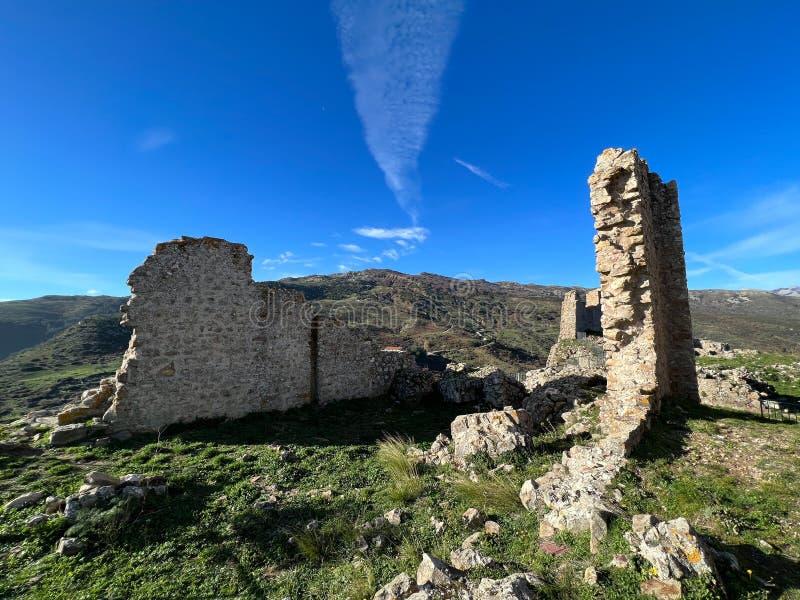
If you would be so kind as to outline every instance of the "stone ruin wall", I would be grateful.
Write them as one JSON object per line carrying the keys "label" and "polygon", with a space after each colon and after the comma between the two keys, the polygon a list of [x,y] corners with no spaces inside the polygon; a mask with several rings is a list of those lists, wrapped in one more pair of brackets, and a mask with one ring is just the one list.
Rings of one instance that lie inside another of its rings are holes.
{"label": "stone ruin wall", "polygon": [[595,238],[597,269],[600,274],[602,295],[602,325],[608,375],[607,398],[609,408],[617,420],[636,422],[653,409],[657,411],[663,397],[680,396],[694,401],[698,399],[689,303],[676,182],[664,184],[635,150],[608,149],[599,156],[594,173],[589,178],[591,206],[597,232]]}
{"label": "stone ruin wall", "polygon": [[251,277],[252,257],[245,246],[213,238],[187,238],[162,244],[128,277],[132,295],[124,307],[122,323],[134,330],[116,378],[113,404],[103,419],[114,423],[115,429],[154,430],[175,423],[207,418],[238,418],[254,412],[283,410],[311,403],[380,395],[387,392],[395,371],[413,365],[413,357],[404,352],[382,352],[378,346],[345,325],[314,317],[299,292],[254,282]]}
{"label": "stone ruin wall", "polygon": [[559,340],[584,338],[588,335],[597,335],[601,333],[601,290],[589,290],[585,292],[577,290],[571,290],[565,293],[561,309]]}

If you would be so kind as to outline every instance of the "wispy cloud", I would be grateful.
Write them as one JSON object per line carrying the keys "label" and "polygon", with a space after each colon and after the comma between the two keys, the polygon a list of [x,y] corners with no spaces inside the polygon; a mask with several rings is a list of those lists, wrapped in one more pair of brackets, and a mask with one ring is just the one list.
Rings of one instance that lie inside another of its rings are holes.
{"label": "wispy cloud", "polygon": [[101,292],[95,289],[88,289],[86,292],[86,294],[92,296],[96,296],[101,294]]}
{"label": "wispy cloud", "polygon": [[394,228],[366,227],[366,226],[352,230],[357,234],[369,238],[389,240],[388,239],[407,241],[406,240],[421,242],[426,240],[430,232],[426,229],[422,227]]}
{"label": "wispy cloud", "polygon": [[454,157],[454,161],[468,170],[472,173],[496,187],[503,189],[508,188],[511,184],[500,180],[491,175],[489,172],[475,165],[458,158]]}
{"label": "wispy cloud", "polygon": [[[300,264],[307,268],[311,268],[315,267],[320,259],[312,256],[312,258],[300,256],[291,251],[286,251],[279,254],[275,257],[266,258],[262,260],[262,266],[269,271],[274,271],[278,266],[292,264]],[[287,277],[291,275],[284,274],[283,277]]]}
{"label": "wispy cloud", "polygon": [[366,0],[333,0],[332,8],[337,20],[343,60],[349,71],[349,77],[355,93],[355,106],[364,127],[367,146],[384,174],[387,185],[401,206],[416,223],[420,194],[417,169],[418,158],[425,144],[429,127],[439,105],[440,82],[457,29],[463,6],[462,0],[392,0],[381,2]]}
{"label": "wispy cloud", "polygon": [[340,248],[348,252],[357,253],[361,253],[366,251],[365,249],[355,244],[339,244],[339,248]]}
{"label": "wispy cloud", "polygon": [[326,247],[327,244],[323,242],[311,242],[310,245],[314,247]]}
{"label": "wispy cloud", "polygon": [[[716,249],[702,253],[687,251],[686,256],[688,263],[699,265],[686,271],[689,277],[701,277],[714,273],[721,274],[728,280],[723,287],[736,288],[755,288],[772,289],[784,286],[797,285],[800,280],[800,270],[775,268],[783,256],[783,265],[798,263],[800,257],[800,185],[790,185],[764,195],[740,209],[720,214],[700,222],[688,225],[688,229],[702,225],[704,231],[711,229],[739,234],[739,238]],[[792,255],[798,255],[798,261],[792,259]],[[742,264],[749,265],[746,269],[738,265]]]}
{"label": "wispy cloud", "polygon": [[400,255],[398,251],[394,249],[388,249],[383,252],[382,255],[393,260],[395,260],[399,259]]}
{"label": "wispy cloud", "polygon": [[136,146],[139,152],[149,152],[157,150],[163,147],[177,142],[178,138],[176,133],[172,130],[167,128],[153,128],[145,130],[137,139]]}

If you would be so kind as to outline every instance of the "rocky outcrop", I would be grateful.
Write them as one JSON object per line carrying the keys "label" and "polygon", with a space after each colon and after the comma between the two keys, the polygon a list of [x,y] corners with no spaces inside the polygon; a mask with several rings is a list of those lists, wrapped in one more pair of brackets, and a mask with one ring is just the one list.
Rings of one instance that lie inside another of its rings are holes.
{"label": "rocky outcrop", "polygon": [[756,350],[746,349],[737,349],[732,347],[727,343],[704,339],[694,339],[693,343],[695,355],[699,357],[735,358],[742,356],[752,356],[758,353]]}
{"label": "rocky outcrop", "polygon": [[531,435],[534,429],[534,424],[529,414],[524,410],[508,407],[503,410],[461,415],[451,423],[451,434],[454,447],[453,461],[456,466],[463,467],[470,456],[478,452],[484,452],[493,457],[521,448],[530,448],[532,441]]}
{"label": "rocky outcrop", "polygon": [[110,408],[113,396],[116,390],[115,378],[105,378],[100,381],[100,385],[96,388],[84,391],[81,396],[79,403],[65,406],[57,415],[57,421],[59,426],[67,425],[88,420],[97,417],[102,417],[105,412]]}
{"label": "rocky outcrop", "polygon": [[[680,595],[680,580],[707,575],[720,582],[712,551],[691,527],[685,518],[680,517],[669,521],[660,521],[652,514],[639,514],[632,518],[632,531],[624,534],[633,551],[637,552],[650,563],[659,580],[666,583],[667,589],[677,589]],[[655,588],[657,584],[649,584]]]}

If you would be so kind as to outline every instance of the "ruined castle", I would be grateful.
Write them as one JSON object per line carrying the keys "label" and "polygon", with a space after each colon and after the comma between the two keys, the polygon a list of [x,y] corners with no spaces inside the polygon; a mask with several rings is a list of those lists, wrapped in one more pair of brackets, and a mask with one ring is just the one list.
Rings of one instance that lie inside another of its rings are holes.
{"label": "ruined castle", "polygon": [[[132,431],[157,430],[169,424],[207,418],[235,418],[259,411],[281,411],[308,404],[323,404],[343,399],[376,397],[386,394],[399,370],[414,368],[413,356],[396,349],[383,349],[364,334],[337,321],[316,316],[300,293],[276,285],[252,281],[252,257],[244,245],[206,237],[163,242],[130,276],[131,298],[122,308],[122,323],[134,330],[117,375],[89,395],[94,410],[102,406],[104,423]],[[560,339],[602,335],[609,384],[600,418],[610,437],[627,454],[650,416],[665,397],[676,396],[697,400],[697,386],[676,183],[663,183],[634,150],[607,149],[600,156],[589,180],[591,207],[597,233],[595,240],[600,290],[567,293],[562,313]],[[90,413],[74,407],[68,419],[86,417]]]}

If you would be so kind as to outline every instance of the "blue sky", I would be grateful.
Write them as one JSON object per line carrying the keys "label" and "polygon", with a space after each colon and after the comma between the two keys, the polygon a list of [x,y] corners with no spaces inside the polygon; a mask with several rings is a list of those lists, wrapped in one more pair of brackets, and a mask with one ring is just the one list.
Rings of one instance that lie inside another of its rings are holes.
{"label": "blue sky", "polygon": [[211,235],[247,244],[254,255],[255,280],[374,267],[466,277],[566,285],[596,285],[587,181],[597,155],[606,147],[637,147],[656,172],[679,183],[690,288],[771,288],[800,284],[800,49],[796,31],[800,10],[794,2],[774,2],[768,8],[753,2],[574,3],[422,1],[246,2],[16,2],[0,0],[0,299],[79,293],[127,294],[126,276],[161,241],[184,235]]}

